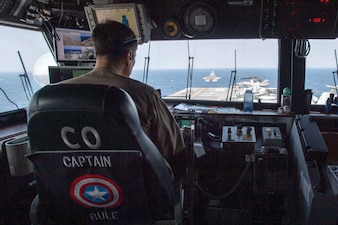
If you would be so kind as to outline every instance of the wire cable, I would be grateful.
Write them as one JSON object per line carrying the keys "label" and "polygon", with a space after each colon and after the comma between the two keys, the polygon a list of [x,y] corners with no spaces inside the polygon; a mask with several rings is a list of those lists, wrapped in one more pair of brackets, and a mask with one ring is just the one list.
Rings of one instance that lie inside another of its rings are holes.
{"label": "wire cable", "polygon": [[294,49],[294,54],[299,58],[305,58],[310,52],[310,43],[308,39],[296,39]]}
{"label": "wire cable", "polygon": [[10,99],[4,90],[0,87],[0,89],[3,93],[8,101],[14,105],[15,105],[17,109],[19,109],[18,105]]}
{"label": "wire cable", "polygon": [[62,0],[61,1],[61,6],[60,7],[61,13],[58,24],[60,26],[62,19],[63,19],[64,9],[63,5],[64,1]]}
{"label": "wire cable", "polygon": [[250,162],[252,161],[248,161],[242,173],[237,182],[232,189],[228,192],[224,194],[220,195],[215,195],[204,190],[203,189],[198,183],[197,180],[195,184],[199,191],[201,191],[203,194],[212,199],[223,199],[231,195],[235,192],[245,176],[246,173],[250,167],[252,163]]}

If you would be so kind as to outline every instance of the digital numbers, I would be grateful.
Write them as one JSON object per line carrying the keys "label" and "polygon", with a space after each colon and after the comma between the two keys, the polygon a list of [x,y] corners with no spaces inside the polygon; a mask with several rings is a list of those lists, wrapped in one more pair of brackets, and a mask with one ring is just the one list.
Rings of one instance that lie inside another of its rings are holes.
{"label": "digital numbers", "polygon": [[317,17],[313,17],[315,18],[311,18],[310,17],[309,22],[314,23],[323,23],[327,20],[325,18]]}

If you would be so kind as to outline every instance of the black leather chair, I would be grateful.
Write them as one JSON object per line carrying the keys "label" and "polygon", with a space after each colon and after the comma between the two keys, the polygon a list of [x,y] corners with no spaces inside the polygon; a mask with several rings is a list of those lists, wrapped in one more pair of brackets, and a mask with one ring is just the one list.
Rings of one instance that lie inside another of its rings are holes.
{"label": "black leather chair", "polygon": [[38,195],[33,201],[31,209],[31,219],[33,224],[154,224],[154,222],[168,224],[178,224],[175,215],[174,191],[172,175],[165,161],[156,147],[143,131],[141,127],[136,107],[132,99],[124,90],[111,86],[83,84],[59,84],[46,86],[35,93],[30,102],[28,113],[28,133],[32,154],[27,157],[34,163]]}

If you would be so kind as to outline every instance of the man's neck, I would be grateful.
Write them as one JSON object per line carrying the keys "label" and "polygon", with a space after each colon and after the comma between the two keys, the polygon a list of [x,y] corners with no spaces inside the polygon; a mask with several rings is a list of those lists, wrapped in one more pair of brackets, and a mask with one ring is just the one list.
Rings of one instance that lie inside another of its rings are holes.
{"label": "man's neck", "polygon": [[114,72],[122,76],[126,76],[124,75],[123,74],[123,68],[121,66],[110,63],[108,59],[106,58],[108,57],[102,56],[98,56],[98,57],[96,61],[95,68],[109,68],[113,70],[114,70]]}

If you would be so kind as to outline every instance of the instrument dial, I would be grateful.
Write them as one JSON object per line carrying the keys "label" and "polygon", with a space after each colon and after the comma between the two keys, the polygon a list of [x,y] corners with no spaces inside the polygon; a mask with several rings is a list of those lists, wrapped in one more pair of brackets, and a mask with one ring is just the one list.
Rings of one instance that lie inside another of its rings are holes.
{"label": "instrument dial", "polygon": [[210,6],[204,3],[195,3],[197,4],[192,4],[186,11],[184,15],[184,24],[188,32],[192,34],[200,37],[204,37],[209,35],[213,33],[215,31],[217,22],[217,15],[213,8]]}
{"label": "instrument dial", "polygon": [[163,32],[166,38],[170,39],[174,39],[178,38],[181,34],[181,29],[179,25],[176,20],[170,19],[172,20],[167,20],[164,24],[163,28]]}

